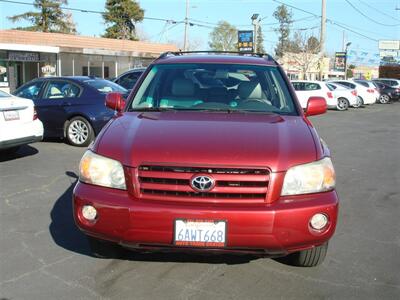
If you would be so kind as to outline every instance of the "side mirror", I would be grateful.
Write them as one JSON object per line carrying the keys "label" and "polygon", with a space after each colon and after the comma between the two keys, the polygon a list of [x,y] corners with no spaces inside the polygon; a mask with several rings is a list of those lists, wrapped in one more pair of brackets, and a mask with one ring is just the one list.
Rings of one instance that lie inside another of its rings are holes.
{"label": "side mirror", "polygon": [[121,94],[117,92],[111,92],[106,95],[106,103],[105,103],[107,107],[115,111],[120,112],[124,109],[125,105],[125,102],[123,98],[122,94]]}
{"label": "side mirror", "polygon": [[306,116],[311,116],[316,115],[323,114],[326,112],[327,108],[327,104],[325,98],[321,97],[310,97],[308,100],[307,107],[305,113]]}

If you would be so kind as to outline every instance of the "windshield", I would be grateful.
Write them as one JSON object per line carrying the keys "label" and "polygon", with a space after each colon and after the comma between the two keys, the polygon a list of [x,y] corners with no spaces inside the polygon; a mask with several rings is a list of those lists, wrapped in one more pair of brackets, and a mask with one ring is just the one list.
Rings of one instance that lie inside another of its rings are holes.
{"label": "windshield", "polygon": [[123,94],[127,93],[127,90],[119,85],[107,80],[97,79],[92,79],[94,80],[89,80],[83,81],[87,84],[93,87],[99,91],[99,92],[104,93],[116,92],[123,93]]}
{"label": "windshield", "polygon": [[278,68],[273,66],[262,66],[231,64],[176,64],[154,65],[147,75],[135,96],[128,110],[133,111],[158,110],[183,110],[244,112],[272,113],[297,115],[293,100]]}

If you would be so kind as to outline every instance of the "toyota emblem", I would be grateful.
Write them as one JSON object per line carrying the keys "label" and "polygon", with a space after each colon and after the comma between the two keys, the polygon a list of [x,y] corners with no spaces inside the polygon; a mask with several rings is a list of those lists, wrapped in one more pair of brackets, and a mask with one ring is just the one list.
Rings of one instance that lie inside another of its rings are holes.
{"label": "toyota emblem", "polygon": [[208,176],[200,175],[201,176],[196,176],[192,178],[191,183],[191,187],[195,190],[201,192],[205,192],[209,191],[213,188],[215,184],[215,180],[212,178]]}

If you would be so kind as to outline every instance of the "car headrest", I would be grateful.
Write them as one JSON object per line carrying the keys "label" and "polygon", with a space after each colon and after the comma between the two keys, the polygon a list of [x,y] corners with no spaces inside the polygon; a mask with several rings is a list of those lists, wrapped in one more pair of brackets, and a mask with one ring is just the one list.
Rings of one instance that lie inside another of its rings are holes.
{"label": "car headrest", "polygon": [[171,91],[174,96],[192,96],[194,95],[195,87],[194,83],[190,80],[182,78],[177,78],[179,79],[175,79],[172,84],[172,89]]}
{"label": "car headrest", "polygon": [[262,91],[261,86],[258,82],[244,81],[246,82],[241,82],[238,87],[239,95],[240,99],[261,99],[262,97]]}

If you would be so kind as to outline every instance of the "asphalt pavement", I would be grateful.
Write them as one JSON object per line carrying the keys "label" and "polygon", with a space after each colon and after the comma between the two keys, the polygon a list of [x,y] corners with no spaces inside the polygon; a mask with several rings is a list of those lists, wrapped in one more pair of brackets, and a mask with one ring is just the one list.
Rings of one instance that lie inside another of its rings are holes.
{"label": "asphalt pavement", "polygon": [[84,236],[74,225],[71,212],[71,194],[77,179],[77,166],[85,149],[72,147],[59,141],[49,141],[25,146],[14,156],[0,156],[0,299],[223,299],[400,299],[400,103],[348,110],[344,112],[330,111],[324,115],[310,118],[320,135],[329,144],[337,172],[338,185],[337,189],[341,200],[339,222],[336,233],[330,243],[327,258],[321,266],[314,268],[299,268],[286,265],[276,260],[249,256],[176,254],[138,254],[128,253],[121,259],[99,259],[91,256]]}

